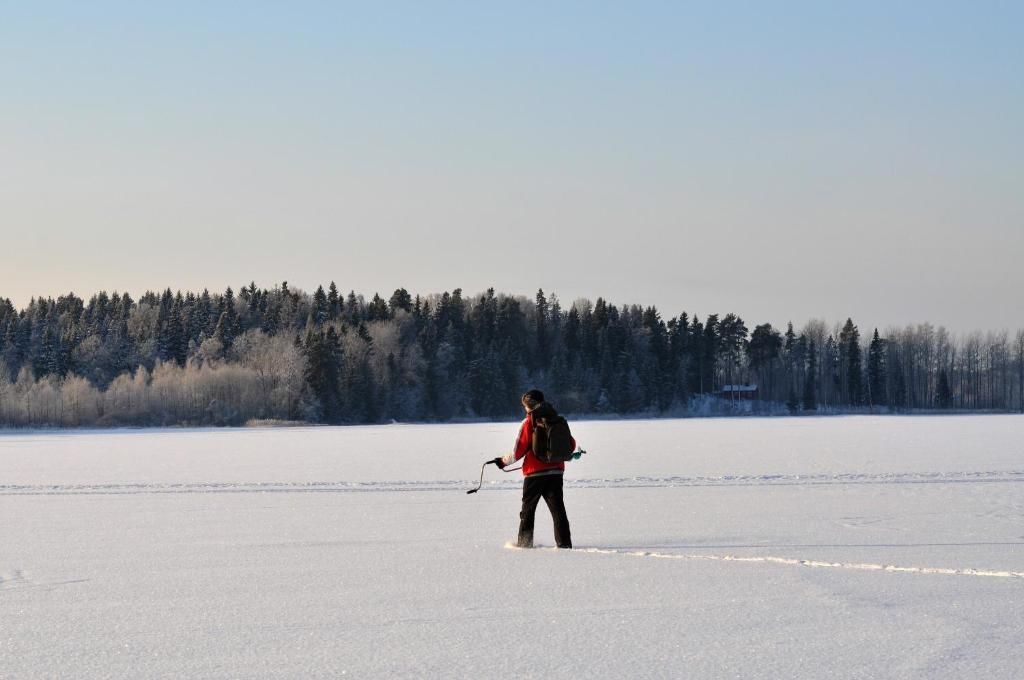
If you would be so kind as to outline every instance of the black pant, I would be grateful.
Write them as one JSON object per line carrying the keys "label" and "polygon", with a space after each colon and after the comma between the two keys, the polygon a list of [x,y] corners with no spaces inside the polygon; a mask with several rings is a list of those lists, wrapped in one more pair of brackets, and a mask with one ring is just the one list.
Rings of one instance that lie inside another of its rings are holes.
{"label": "black pant", "polygon": [[550,511],[554,524],[554,537],[558,548],[572,548],[569,520],[566,514],[563,498],[563,474],[553,474],[524,478],[521,518],[517,546],[522,547],[532,547],[535,515],[539,499],[543,497]]}

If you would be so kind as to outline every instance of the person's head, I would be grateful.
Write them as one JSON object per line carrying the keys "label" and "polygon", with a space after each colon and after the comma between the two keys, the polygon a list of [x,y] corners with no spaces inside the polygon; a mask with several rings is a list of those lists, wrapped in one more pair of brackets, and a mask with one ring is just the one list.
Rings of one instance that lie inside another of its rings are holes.
{"label": "person's head", "polygon": [[543,402],[545,401],[544,393],[539,390],[533,389],[524,394],[522,397],[522,404],[527,411],[532,411]]}

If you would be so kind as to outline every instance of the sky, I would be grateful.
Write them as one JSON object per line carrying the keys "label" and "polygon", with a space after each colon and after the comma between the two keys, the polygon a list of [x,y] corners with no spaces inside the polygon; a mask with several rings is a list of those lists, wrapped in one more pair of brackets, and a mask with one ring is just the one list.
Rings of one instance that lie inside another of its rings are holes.
{"label": "sky", "polygon": [[221,290],[251,282],[311,289],[334,280],[341,290],[388,296],[398,286],[422,295],[456,288],[533,295],[539,287],[568,303],[579,297],[657,306],[664,316],[735,312],[753,324],[853,319],[863,327],[929,322],[959,331],[1024,327],[1024,4],[992,2],[624,3],[343,3],[337,2],[11,3],[0,0],[0,294],[22,307],[34,296],[156,289]]}

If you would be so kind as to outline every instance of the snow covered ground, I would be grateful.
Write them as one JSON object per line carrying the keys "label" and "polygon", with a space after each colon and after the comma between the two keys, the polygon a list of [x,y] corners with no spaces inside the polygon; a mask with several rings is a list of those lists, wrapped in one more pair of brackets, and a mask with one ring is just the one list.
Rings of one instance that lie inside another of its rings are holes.
{"label": "snow covered ground", "polygon": [[[520,479],[488,467],[485,489],[469,497],[483,461],[508,449],[516,424],[285,429],[0,433],[0,678],[363,677],[1024,678],[1024,416],[960,416],[575,422],[573,431],[590,454],[569,469],[566,496],[577,551],[514,550],[503,547],[516,533]],[[550,520],[543,503],[538,513],[538,541],[552,544]]]}

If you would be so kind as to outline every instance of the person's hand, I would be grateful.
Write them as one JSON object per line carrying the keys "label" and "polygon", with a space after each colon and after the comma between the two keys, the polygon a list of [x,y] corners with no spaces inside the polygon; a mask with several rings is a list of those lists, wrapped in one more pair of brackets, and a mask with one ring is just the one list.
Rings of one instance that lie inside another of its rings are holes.
{"label": "person's hand", "polygon": [[494,463],[498,468],[503,470],[505,467],[505,465],[502,458],[501,457],[497,457],[490,461],[490,462]]}

